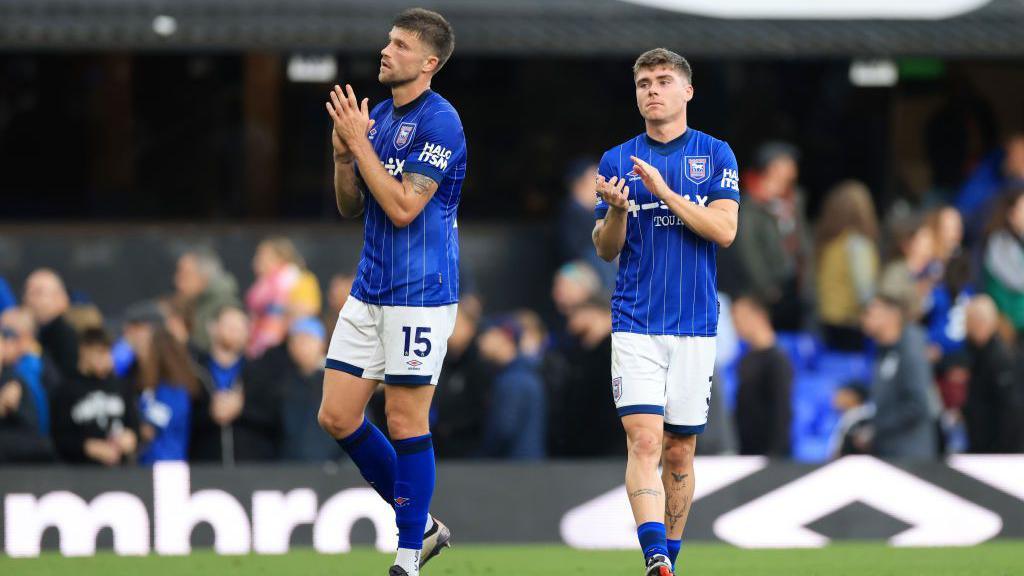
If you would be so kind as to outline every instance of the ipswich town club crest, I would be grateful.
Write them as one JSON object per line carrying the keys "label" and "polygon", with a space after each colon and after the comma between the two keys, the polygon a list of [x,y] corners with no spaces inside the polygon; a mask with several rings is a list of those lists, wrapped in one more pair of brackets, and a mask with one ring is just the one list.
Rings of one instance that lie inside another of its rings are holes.
{"label": "ipswich town club crest", "polygon": [[616,403],[620,400],[622,393],[622,377],[617,377],[612,380],[612,388],[614,400]]}
{"label": "ipswich town club crest", "polygon": [[709,178],[708,170],[709,156],[685,156],[686,170],[685,174],[688,180],[696,184],[701,184]]}
{"label": "ipswich town club crest", "polygon": [[399,128],[395,136],[394,145],[396,149],[402,149],[408,144],[416,128],[416,124],[412,123],[402,123]]}

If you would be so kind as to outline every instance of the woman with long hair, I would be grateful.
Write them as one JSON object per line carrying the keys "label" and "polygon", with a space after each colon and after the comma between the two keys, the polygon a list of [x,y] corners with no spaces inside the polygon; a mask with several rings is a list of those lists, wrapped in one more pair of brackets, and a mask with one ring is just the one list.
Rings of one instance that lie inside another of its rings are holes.
{"label": "woman with long hair", "polygon": [[190,427],[191,400],[197,393],[199,384],[192,368],[192,361],[186,348],[163,325],[153,328],[151,337],[137,352],[136,385],[139,391],[139,405],[142,424],[141,433],[144,445],[139,458],[140,463],[149,465],[159,461],[182,461],[187,459]]}
{"label": "woman with long hair", "polygon": [[860,318],[863,308],[873,295],[879,269],[878,236],[878,223],[870,191],[863,183],[851,179],[838,184],[829,192],[816,230],[818,311],[826,343],[831,349],[843,351],[861,351],[864,345],[864,338],[860,328]]}

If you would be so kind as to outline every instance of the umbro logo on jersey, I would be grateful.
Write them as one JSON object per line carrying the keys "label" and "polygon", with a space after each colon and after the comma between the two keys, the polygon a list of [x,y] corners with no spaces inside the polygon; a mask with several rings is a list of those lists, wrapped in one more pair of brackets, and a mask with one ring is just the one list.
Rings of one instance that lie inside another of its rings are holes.
{"label": "umbro logo on jersey", "polygon": [[685,156],[686,169],[685,174],[687,179],[696,184],[700,184],[706,181],[710,176],[708,168],[709,160],[709,156]]}
{"label": "umbro logo on jersey", "polygon": [[416,125],[415,123],[402,123],[399,128],[395,136],[394,145],[397,150],[404,148],[410,141],[415,131]]}
{"label": "umbro logo on jersey", "polygon": [[417,360],[414,359],[407,361],[406,364],[414,368],[422,365],[422,362],[421,362]]}

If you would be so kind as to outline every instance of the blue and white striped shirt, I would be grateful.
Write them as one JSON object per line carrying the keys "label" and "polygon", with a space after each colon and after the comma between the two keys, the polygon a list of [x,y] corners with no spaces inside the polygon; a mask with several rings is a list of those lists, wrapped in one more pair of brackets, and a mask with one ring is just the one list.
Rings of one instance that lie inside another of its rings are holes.
{"label": "blue and white striped shirt", "polygon": [[390,98],[376,106],[370,114],[376,122],[369,135],[375,151],[390,174],[400,181],[404,173],[422,174],[438,182],[438,189],[415,220],[406,228],[396,228],[371,193],[367,194],[364,216],[364,244],[351,295],[361,301],[373,305],[431,307],[457,303],[459,295],[459,247],[457,213],[467,162],[467,148],[461,120],[452,105],[438,94],[428,90],[414,101],[396,108]]}
{"label": "blue and white striped shirt", "polygon": [[[637,156],[657,168],[670,189],[703,206],[720,199],[739,201],[739,178],[736,158],[728,144],[689,127],[684,134],[669,143],[660,143],[642,134],[607,151],[599,163],[599,173],[608,180],[614,176],[628,178],[629,198],[626,240],[620,256],[616,286],[612,301],[613,331],[657,335],[716,336],[718,318],[716,244],[702,238],[691,231],[631,173],[633,166],[630,156]],[[608,210],[608,205],[599,199],[595,209],[596,219],[604,218]]]}

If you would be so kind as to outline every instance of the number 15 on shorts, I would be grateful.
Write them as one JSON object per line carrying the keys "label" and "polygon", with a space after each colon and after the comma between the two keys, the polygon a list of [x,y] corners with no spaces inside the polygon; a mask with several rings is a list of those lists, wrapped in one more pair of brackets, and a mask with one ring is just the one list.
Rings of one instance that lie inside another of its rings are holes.
{"label": "number 15 on shorts", "polygon": [[431,342],[428,337],[431,331],[430,327],[419,327],[403,326],[402,331],[404,335],[404,341],[403,356],[409,357],[411,350],[417,357],[424,358],[430,355],[432,347]]}

